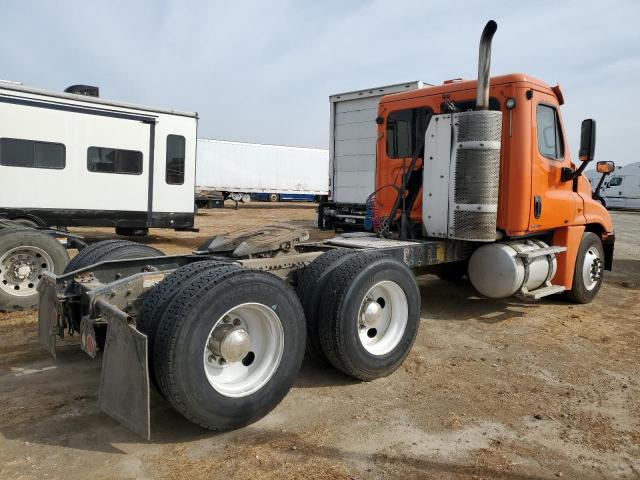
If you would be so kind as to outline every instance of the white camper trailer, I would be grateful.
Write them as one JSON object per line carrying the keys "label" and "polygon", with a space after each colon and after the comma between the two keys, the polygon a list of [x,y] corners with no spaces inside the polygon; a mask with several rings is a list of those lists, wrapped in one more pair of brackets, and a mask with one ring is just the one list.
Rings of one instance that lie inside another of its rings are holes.
{"label": "white camper trailer", "polygon": [[[37,303],[37,287],[46,272],[61,274],[70,259],[63,245],[80,248],[84,245],[74,234],[46,227],[91,226],[115,227],[117,233],[128,235],[144,233],[151,227],[186,229],[193,228],[196,136],[197,114],[127,104],[99,99],[97,87],[73,86],[63,92],[51,92],[0,81],[0,311],[32,307]],[[121,240],[112,245],[114,258],[121,254],[117,248],[126,248],[129,243]],[[129,248],[129,255],[144,255]]]}
{"label": "white camper trailer", "polygon": [[127,234],[152,227],[188,228],[193,226],[196,135],[197,114],[110,101],[97,98],[97,87],[71,86],[65,93],[46,91],[0,82],[0,218],[19,219],[40,225],[73,226],[113,226],[120,233]]}
{"label": "white camper trailer", "polygon": [[605,204],[608,208],[631,209],[635,210],[640,208],[640,162],[636,162],[622,167],[616,170],[608,180],[602,194]]}
{"label": "white camper trailer", "polygon": [[329,97],[330,107],[329,191],[328,202],[322,204],[319,213],[319,226],[326,228],[363,228],[367,197],[375,191],[377,116],[378,102],[383,95],[419,89],[430,85],[421,81],[409,82],[332,95]]}

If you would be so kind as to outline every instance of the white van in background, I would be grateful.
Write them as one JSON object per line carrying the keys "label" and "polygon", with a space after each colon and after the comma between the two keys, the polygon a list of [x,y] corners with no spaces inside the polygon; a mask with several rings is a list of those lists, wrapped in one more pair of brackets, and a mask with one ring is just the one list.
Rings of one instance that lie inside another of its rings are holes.
{"label": "white van in background", "polygon": [[636,162],[616,170],[607,181],[602,193],[606,208],[633,209],[640,209],[640,162]]}

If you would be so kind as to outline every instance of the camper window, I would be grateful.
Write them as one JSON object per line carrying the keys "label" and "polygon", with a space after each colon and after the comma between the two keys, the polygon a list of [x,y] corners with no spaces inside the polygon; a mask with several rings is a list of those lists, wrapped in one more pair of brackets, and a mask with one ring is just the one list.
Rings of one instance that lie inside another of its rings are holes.
{"label": "camper window", "polygon": [[0,138],[0,165],[6,166],[36,168],[59,169],[64,169],[65,165],[65,148],[64,144],[7,138]]}
{"label": "camper window", "polygon": [[88,147],[87,167],[90,172],[125,174],[142,174],[142,169],[143,157],[142,153],[137,151],[98,147]]}
{"label": "camper window", "polygon": [[185,137],[177,135],[167,135],[166,158],[166,184],[179,185],[184,184],[185,149]]}

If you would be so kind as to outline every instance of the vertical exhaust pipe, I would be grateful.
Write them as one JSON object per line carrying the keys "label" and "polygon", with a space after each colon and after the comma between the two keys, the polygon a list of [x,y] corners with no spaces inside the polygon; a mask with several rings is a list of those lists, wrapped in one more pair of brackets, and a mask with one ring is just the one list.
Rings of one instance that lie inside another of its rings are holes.
{"label": "vertical exhaust pipe", "polygon": [[497,23],[491,19],[485,26],[482,33],[479,46],[478,76],[477,85],[476,110],[488,110],[489,106],[489,82],[490,74],[491,52],[491,45],[492,39],[497,29]]}

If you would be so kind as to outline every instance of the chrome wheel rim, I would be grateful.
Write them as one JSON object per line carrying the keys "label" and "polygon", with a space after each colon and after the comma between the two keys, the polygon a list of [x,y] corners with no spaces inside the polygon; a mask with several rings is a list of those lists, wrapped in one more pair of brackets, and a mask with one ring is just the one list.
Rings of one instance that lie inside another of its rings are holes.
{"label": "chrome wheel rim", "polygon": [[595,247],[591,247],[587,251],[584,258],[582,272],[584,285],[587,290],[591,291],[596,288],[596,287],[602,279],[603,267],[599,252]]}
{"label": "chrome wheel rim", "polygon": [[380,281],[370,288],[361,303],[358,318],[358,335],[362,345],[369,354],[379,356],[384,355],[395,349],[402,339],[408,323],[408,303],[405,293],[399,285],[392,281]]}
{"label": "chrome wheel rim", "polygon": [[284,330],[279,316],[268,306],[257,303],[245,303],[230,309],[216,321],[204,344],[203,364],[205,374],[209,383],[217,392],[228,397],[243,397],[258,391],[270,380],[280,364],[284,350]]}
{"label": "chrome wheel rim", "polygon": [[49,254],[40,248],[33,246],[20,246],[7,251],[0,258],[0,289],[13,296],[25,297],[34,295],[43,272],[53,272],[54,267],[53,262]]}

